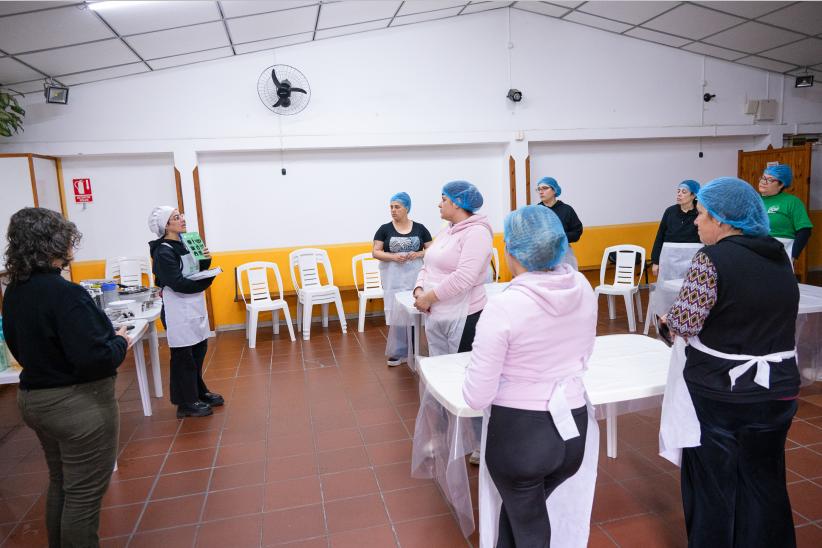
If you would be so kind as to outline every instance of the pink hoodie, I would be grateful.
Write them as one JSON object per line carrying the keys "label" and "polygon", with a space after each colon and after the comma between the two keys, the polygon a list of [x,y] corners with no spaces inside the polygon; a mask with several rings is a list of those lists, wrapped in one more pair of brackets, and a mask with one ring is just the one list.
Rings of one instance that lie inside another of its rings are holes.
{"label": "pink hoodie", "polygon": [[581,377],[594,346],[597,318],[597,302],[593,291],[585,276],[561,263],[554,271],[524,273],[516,277],[505,291],[489,300],[478,322],[470,364],[466,372],[463,395],[470,407],[479,410],[493,404],[513,408],[545,411],[556,382],[576,375],[580,376],[567,381],[566,396],[571,409],[584,405],[584,387]]}
{"label": "pink hoodie", "polygon": [[[425,252],[424,265],[418,276],[415,287],[425,287],[426,278],[441,280],[433,286],[434,292],[440,301],[451,299],[470,291],[468,313],[472,314],[483,309],[487,300],[483,285],[489,268],[493,238],[493,231],[485,215],[475,214],[467,219],[443,229],[434,239],[432,244]],[[438,303],[433,303],[432,310],[436,307]]]}

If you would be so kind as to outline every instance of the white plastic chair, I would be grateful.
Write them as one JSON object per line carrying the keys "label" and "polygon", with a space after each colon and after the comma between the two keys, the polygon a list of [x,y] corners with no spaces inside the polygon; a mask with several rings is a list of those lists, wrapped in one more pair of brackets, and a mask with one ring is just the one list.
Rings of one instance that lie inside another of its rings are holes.
{"label": "white plastic chair", "polygon": [[[339,288],[333,284],[333,274],[327,252],[321,249],[313,248],[305,248],[292,251],[289,255],[290,270],[294,287],[297,292],[297,324],[298,330],[302,330],[304,340],[309,340],[313,304],[322,304],[322,327],[328,327],[328,304],[333,302],[336,306],[342,332],[346,334],[347,326]],[[328,284],[321,284],[319,268],[320,264],[324,268]],[[299,273],[299,283],[295,272],[295,268]]]}
{"label": "white plastic chair", "polygon": [[109,279],[118,278],[121,285],[132,287],[137,287],[142,286],[142,275],[146,275],[150,286],[154,285],[151,263],[147,257],[116,257],[106,259],[105,278]]}
{"label": "white plastic chair", "polygon": [[[352,269],[354,284],[358,294],[359,303],[358,318],[358,331],[363,333],[364,329],[366,302],[371,299],[383,299],[384,297],[379,266],[379,261],[373,258],[372,253],[362,253],[352,258]],[[358,272],[361,271],[363,282],[361,290],[358,281]],[[361,262],[361,268],[357,267]]]}
{"label": "white plastic chair", "polygon": [[[257,262],[244,263],[236,268],[237,287],[246,307],[246,336],[250,348],[256,348],[256,335],[259,313],[264,312],[271,312],[272,316],[273,332],[276,336],[279,332],[279,310],[283,310],[291,341],[296,342],[288,304],[283,298],[282,281],[278,266],[272,262]],[[273,270],[277,285],[277,289],[280,297],[276,299],[271,298],[267,274],[268,269]],[[242,277],[244,271],[247,275],[250,299],[246,299],[245,288]]]}
{"label": "white plastic chair", "polygon": [[[601,294],[607,295],[609,315],[610,320],[615,318],[614,303],[614,296],[624,296],[629,326],[629,332],[636,332],[636,318],[634,312],[633,299],[636,295],[638,312],[641,319],[642,315],[642,307],[638,287],[638,280],[642,278],[645,262],[645,249],[639,246],[627,244],[607,247],[603,253],[600,271],[600,284],[594,289],[597,297]],[[611,253],[616,253],[616,263],[614,281],[610,284],[605,284],[605,274],[608,263],[608,258]],[[636,275],[637,255],[639,255],[639,273]]]}

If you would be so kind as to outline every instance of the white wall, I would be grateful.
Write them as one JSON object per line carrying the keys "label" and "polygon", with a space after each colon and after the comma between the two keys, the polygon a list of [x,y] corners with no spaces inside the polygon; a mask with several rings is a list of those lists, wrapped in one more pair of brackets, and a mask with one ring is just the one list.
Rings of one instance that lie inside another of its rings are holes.
{"label": "white wall", "polygon": [[7,158],[0,158],[0,198],[0,270],[5,263],[5,252],[8,243],[6,237],[10,218],[12,214],[24,207],[33,207],[34,205],[28,161],[28,157],[11,157]]}
{"label": "white wall", "polygon": [[663,210],[675,202],[675,188],[683,179],[694,179],[703,184],[716,177],[725,175],[736,176],[737,150],[751,146],[751,139],[730,138],[702,139],[703,158],[698,158],[699,139],[670,139],[650,141],[596,141],[572,143],[531,143],[532,204],[540,201],[536,192],[536,183],[542,176],[553,176],[563,189],[560,199],[573,206],[584,225],[589,226],[658,221]]}
{"label": "white wall", "polygon": [[55,160],[34,157],[33,160],[38,200],[38,206],[50,209],[62,214],[61,202],[60,198],[56,164]]}
{"label": "white wall", "polygon": [[[72,157],[62,160],[68,218],[76,224],[83,235],[79,248],[75,256],[77,260],[97,260],[118,256],[148,256],[148,241],[154,238],[146,225],[149,213],[155,205],[169,205],[177,207],[177,198],[172,158],[168,155],[131,155],[127,156],[102,156]],[[73,178],[91,178],[93,201],[84,208],[82,204],[74,203]],[[193,209],[195,204],[187,204]]]}
{"label": "white wall", "polygon": [[[281,164],[279,152],[205,153],[199,156],[199,166],[205,228],[209,249],[217,251],[370,241],[379,226],[389,221],[388,200],[396,192],[407,191],[412,199],[411,218],[425,225],[435,235],[442,223],[437,209],[443,184],[454,179],[470,180],[482,191],[487,206],[480,211],[488,216],[495,228],[500,231],[508,201],[502,145],[476,146],[427,147],[287,152]],[[286,167],[288,175],[281,175],[281,165]]]}

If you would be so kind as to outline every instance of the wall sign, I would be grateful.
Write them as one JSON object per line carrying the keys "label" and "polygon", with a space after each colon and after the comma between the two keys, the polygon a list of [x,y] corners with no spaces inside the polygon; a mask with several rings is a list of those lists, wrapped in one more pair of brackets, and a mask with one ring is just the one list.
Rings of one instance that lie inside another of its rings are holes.
{"label": "wall sign", "polygon": [[93,199],[90,179],[87,178],[83,179],[73,179],[73,186],[75,203],[88,203],[93,202]]}

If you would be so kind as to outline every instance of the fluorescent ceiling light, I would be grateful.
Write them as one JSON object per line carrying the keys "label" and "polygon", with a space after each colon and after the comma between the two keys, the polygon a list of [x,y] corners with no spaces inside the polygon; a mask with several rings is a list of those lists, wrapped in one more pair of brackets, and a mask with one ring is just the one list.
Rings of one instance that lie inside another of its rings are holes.
{"label": "fluorescent ceiling light", "polygon": [[142,1],[120,0],[105,0],[107,1],[87,2],[89,8],[95,11],[105,11],[122,8],[133,7],[139,5],[152,3],[144,0]]}

